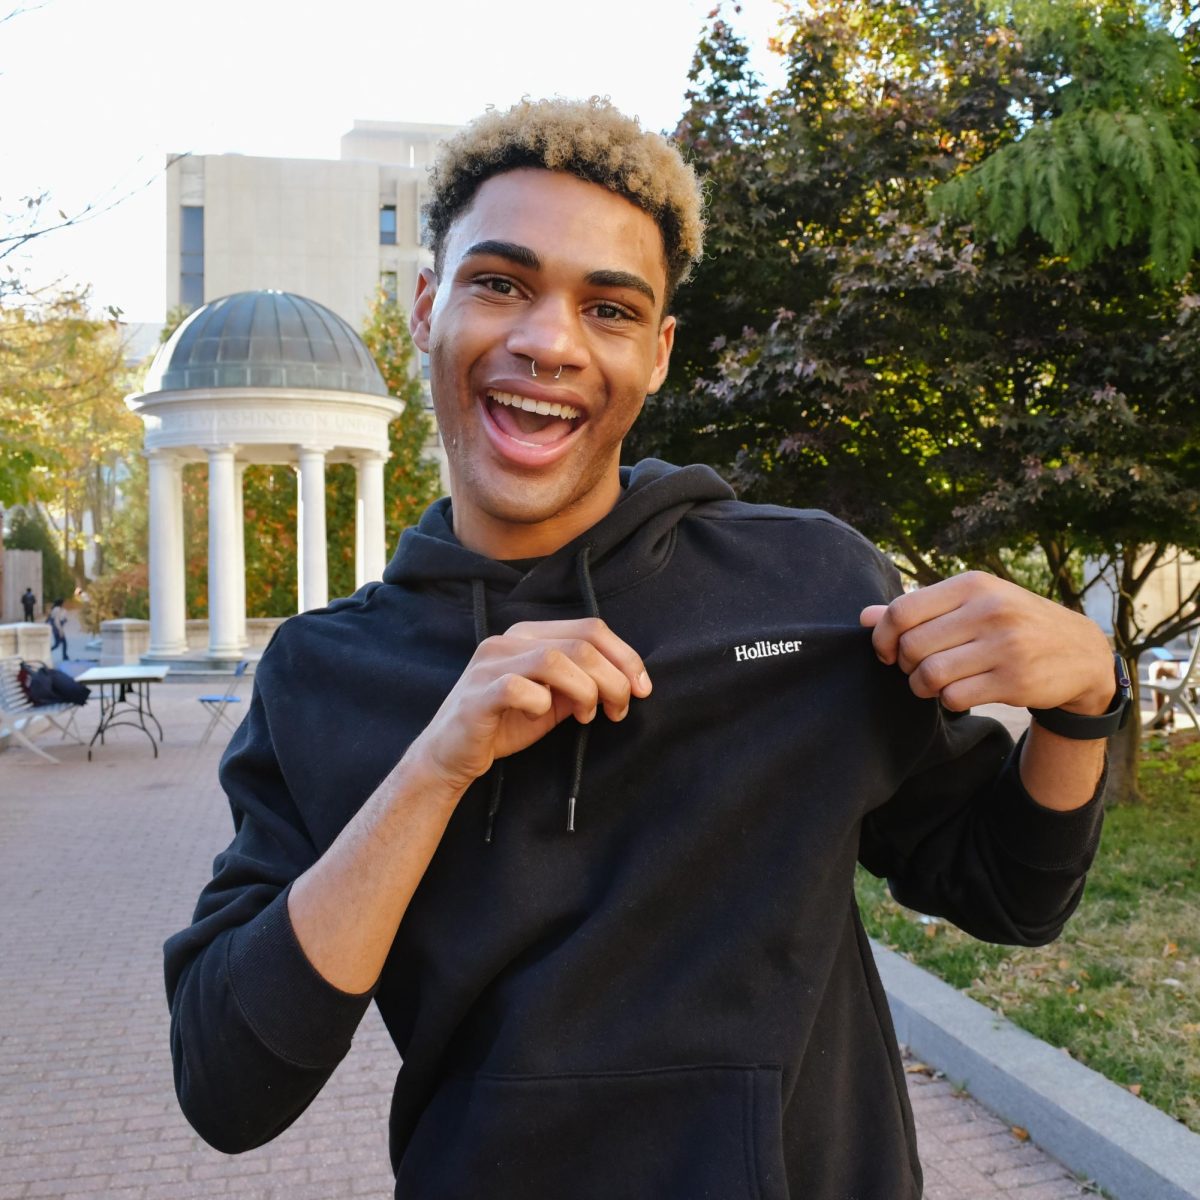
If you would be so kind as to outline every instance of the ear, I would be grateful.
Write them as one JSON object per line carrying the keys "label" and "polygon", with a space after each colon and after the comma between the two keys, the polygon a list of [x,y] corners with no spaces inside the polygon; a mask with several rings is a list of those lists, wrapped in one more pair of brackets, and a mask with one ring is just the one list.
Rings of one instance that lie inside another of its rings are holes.
{"label": "ear", "polygon": [[422,268],[418,274],[413,304],[410,315],[410,331],[413,341],[422,352],[428,353],[431,315],[438,284],[437,276],[432,268]]}
{"label": "ear", "polygon": [[649,395],[657,394],[667,376],[676,327],[676,317],[668,316],[663,319],[658,333],[654,366],[647,391]]}

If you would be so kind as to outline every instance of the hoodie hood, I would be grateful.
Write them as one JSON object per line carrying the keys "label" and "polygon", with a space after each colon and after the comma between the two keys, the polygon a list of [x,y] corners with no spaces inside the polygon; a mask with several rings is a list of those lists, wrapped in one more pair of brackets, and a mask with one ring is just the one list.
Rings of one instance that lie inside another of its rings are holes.
{"label": "hoodie hood", "polygon": [[406,530],[383,576],[384,582],[418,588],[445,585],[469,599],[471,581],[482,581],[488,589],[506,593],[513,600],[578,603],[581,594],[576,562],[584,547],[590,547],[590,567],[598,598],[616,592],[659,569],[670,557],[676,526],[696,504],[734,499],[732,488],[707,465],[676,466],[649,458],[632,467],[621,467],[622,496],[614,508],[597,524],[541,561],[527,573],[463,547],[453,532],[451,499],[443,497],[427,510],[416,527]]}

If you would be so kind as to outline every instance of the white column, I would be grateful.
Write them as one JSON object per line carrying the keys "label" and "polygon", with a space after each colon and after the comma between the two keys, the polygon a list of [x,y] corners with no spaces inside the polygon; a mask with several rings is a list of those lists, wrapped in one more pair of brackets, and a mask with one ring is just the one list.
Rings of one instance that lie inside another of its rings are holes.
{"label": "white column", "polygon": [[384,467],[386,455],[362,455],[357,462],[357,487],[358,499],[356,527],[356,544],[361,542],[361,553],[358,558],[361,565],[356,585],[381,579],[387,561],[384,491]]}
{"label": "white column", "polygon": [[310,447],[299,447],[298,514],[298,610],[302,612],[328,604],[328,584],[325,504],[325,451]]}
{"label": "white column", "polygon": [[356,494],[355,515],[355,589],[361,588],[368,578],[364,561],[365,531],[363,460],[360,457],[355,459]]}
{"label": "white column", "polygon": [[149,558],[150,654],[155,656],[184,654],[187,649],[185,618],[186,613],[185,564],[183,531],[181,461],[171,454],[158,451],[149,454]]}
{"label": "white column", "polygon": [[237,596],[238,571],[236,537],[235,466],[234,450],[231,446],[208,450],[208,575],[209,657],[235,657],[240,654],[237,632],[238,601]]}
{"label": "white column", "polygon": [[234,472],[235,523],[236,568],[235,575],[237,610],[235,626],[236,638],[240,648],[245,649],[248,644],[246,621],[245,523],[244,506],[244,475],[248,464],[235,461]]}

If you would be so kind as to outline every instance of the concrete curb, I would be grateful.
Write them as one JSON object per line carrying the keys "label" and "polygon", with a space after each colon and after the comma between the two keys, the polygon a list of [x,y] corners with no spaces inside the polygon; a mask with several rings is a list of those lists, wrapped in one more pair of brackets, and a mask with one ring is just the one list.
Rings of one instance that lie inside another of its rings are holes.
{"label": "concrete curb", "polygon": [[1118,1200],[1200,1200],[1200,1136],[1094,1071],[1071,1059],[892,951],[872,942],[875,958],[888,997],[899,1040],[999,1116],[1028,1130],[1032,1140],[1071,1170],[1093,1180]]}

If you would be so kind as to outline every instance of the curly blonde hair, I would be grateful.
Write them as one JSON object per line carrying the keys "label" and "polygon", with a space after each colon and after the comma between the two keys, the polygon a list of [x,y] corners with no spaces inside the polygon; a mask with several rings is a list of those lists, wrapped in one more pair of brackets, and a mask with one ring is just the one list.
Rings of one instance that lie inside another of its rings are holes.
{"label": "curly blonde hair", "polygon": [[430,176],[432,195],[423,208],[427,223],[427,240],[434,254],[436,270],[441,273],[445,240],[456,218],[469,207],[478,189],[489,177],[528,166],[566,172],[609,189],[631,201],[655,220],[662,235],[667,273],[667,293],[663,310],[702,254],[704,226],[702,189],[695,173],[673,144],[660,135],[642,130],[636,118],[626,117],[605,98],[593,97],[587,100],[524,100],[506,111],[489,110],[445,143]]}

